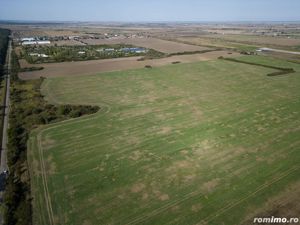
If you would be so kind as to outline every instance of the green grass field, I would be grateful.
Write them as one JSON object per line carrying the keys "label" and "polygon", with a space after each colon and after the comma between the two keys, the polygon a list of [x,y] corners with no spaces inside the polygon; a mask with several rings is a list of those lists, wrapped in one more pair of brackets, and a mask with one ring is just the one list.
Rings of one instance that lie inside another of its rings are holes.
{"label": "green grass field", "polygon": [[256,56],[245,56],[238,59],[279,66],[292,67],[298,72],[290,75],[271,77],[265,75],[275,70],[222,60],[185,64],[178,64],[157,68],[107,73],[92,76],[51,78],[44,81],[42,90],[49,102],[61,104],[67,103],[99,105],[103,108],[96,114],[55,124],[35,130],[31,135],[29,142],[29,158],[32,177],[32,188],[35,224],[93,225],[126,224],[160,225],[171,224],[190,225],[199,224],[232,225],[241,223],[254,212],[265,207],[266,200],[275,196],[287,187],[300,181],[299,170],[300,166],[300,65]]}

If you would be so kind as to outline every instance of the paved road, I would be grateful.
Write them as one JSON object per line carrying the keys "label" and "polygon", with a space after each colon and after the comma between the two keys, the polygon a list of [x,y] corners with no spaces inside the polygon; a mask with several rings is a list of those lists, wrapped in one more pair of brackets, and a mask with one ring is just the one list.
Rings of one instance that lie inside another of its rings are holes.
{"label": "paved road", "polygon": [[7,68],[7,72],[5,81],[6,83],[6,91],[4,105],[3,107],[5,107],[3,121],[3,132],[2,141],[1,152],[1,156],[0,173],[6,170],[8,170],[7,161],[7,135],[9,111],[10,109],[9,105],[10,87],[10,69],[11,49],[12,49],[11,45],[11,41],[9,41],[9,44],[7,54],[6,62]]}
{"label": "paved road", "polygon": [[265,51],[270,51],[284,53],[291,54],[300,55],[300,52],[296,52],[284,50],[275,49],[269,48],[260,48],[260,50]]}
{"label": "paved road", "polygon": [[[7,73],[3,75],[7,76],[6,77],[5,82],[6,90],[4,103],[3,107],[5,107],[3,119],[3,131],[1,151],[0,178],[0,200],[2,203],[2,199],[3,193],[5,189],[5,183],[6,175],[1,172],[6,171],[8,170],[7,161],[7,131],[8,127],[9,111],[9,106],[10,86],[10,72],[11,66],[10,62],[11,58],[11,49],[12,51],[11,41],[9,41],[8,49],[7,54],[6,61]],[[4,224],[3,223],[3,215],[0,214],[0,225]]]}

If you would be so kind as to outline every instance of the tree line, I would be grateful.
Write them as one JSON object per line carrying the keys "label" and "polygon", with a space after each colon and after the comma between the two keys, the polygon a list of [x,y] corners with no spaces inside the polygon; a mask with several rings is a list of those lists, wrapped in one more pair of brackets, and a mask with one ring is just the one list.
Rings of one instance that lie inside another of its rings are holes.
{"label": "tree line", "polygon": [[30,179],[27,164],[27,143],[30,132],[39,126],[81,116],[94,113],[99,110],[99,106],[67,105],[58,105],[48,104],[44,99],[40,91],[41,85],[44,79],[42,78],[31,81],[23,81],[18,78],[18,74],[20,68],[17,55],[12,51],[11,64],[11,108],[9,117],[8,146],[7,161],[10,173],[6,182],[6,190],[4,194],[4,203],[5,207],[4,214],[4,225],[28,225],[32,224],[32,213]]}

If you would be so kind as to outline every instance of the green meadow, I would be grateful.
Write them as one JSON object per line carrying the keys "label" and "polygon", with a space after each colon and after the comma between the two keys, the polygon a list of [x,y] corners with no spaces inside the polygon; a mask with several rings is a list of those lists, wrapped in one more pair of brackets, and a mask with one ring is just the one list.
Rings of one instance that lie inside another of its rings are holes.
{"label": "green meadow", "polygon": [[32,132],[28,144],[28,156],[31,173],[34,224],[53,225],[164,225],[168,224],[189,225],[203,224],[216,225],[231,225],[240,224],[256,211],[265,208],[267,201],[282,192],[290,185],[300,182],[300,65],[264,57],[254,56],[244,56],[237,59],[261,64],[293,68],[297,73],[270,77],[266,75],[276,70],[267,68],[222,60],[172,65],[156,68],[115,72],[86,76],[48,78],[43,82],[42,91],[48,101],[55,104],[75,104],[98,105],[102,108],[98,113],[38,128]]}

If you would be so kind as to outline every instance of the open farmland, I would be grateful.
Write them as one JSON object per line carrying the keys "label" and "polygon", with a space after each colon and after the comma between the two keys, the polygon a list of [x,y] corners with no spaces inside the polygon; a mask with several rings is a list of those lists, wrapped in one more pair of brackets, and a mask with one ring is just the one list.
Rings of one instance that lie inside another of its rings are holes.
{"label": "open farmland", "polygon": [[150,224],[185,224],[233,225],[241,223],[254,213],[271,206],[268,201],[278,194],[286,193],[286,188],[299,189],[300,141],[300,65],[262,57],[239,57],[238,59],[261,64],[294,68],[297,73],[272,77],[267,76],[274,69],[222,60],[172,65],[150,69],[141,69],[87,76],[49,78],[44,81],[42,91],[48,101],[52,103],[88,104],[101,106],[101,110],[94,115],[55,124],[35,130],[30,136],[28,155],[31,169],[34,223],[46,225],[62,224],[69,225],[116,224]]}
{"label": "open farmland", "polygon": [[212,38],[218,38],[226,40],[244,43],[262,45],[266,45],[285,46],[296,46],[300,45],[300,39],[298,38],[277,37],[272,37],[253,35],[207,35],[207,37]]}
{"label": "open farmland", "polygon": [[173,38],[175,40],[186,43],[199,45],[210,46],[222,47],[235,48],[243,50],[254,50],[259,47],[264,47],[266,46],[290,50],[300,50],[300,38],[277,37],[273,37],[253,35],[225,35],[215,34],[213,35],[205,35],[190,37],[185,37]]}
{"label": "open farmland", "polygon": [[[102,72],[125,70],[131,69],[142,68],[148,65],[153,67],[157,67],[171,64],[175,62],[187,63],[201,61],[214,60],[221,56],[228,57],[235,57],[240,54],[236,53],[228,54],[228,51],[214,51],[200,54],[184,55],[177,55],[169,57],[158,59],[139,61],[140,57],[133,57],[112,59],[96,60],[84,61],[78,62],[74,62],[52,63],[38,64],[38,66],[44,68],[43,70],[27,72],[23,72],[19,73],[19,78],[26,80],[31,79],[35,79],[41,77],[51,77],[68,76],[89,75]],[[25,61],[27,60],[20,60],[20,64],[22,68],[35,67],[37,64],[30,64]]]}
{"label": "open farmland", "polygon": [[57,45],[58,46],[84,46],[85,44],[79,41],[75,40],[61,40],[57,41],[52,41],[51,44],[53,46]]}
{"label": "open farmland", "polygon": [[125,38],[123,39],[95,39],[85,40],[84,42],[90,45],[114,44],[121,44],[119,43],[128,44],[139,46],[141,47],[153,49],[160,52],[167,53],[189,52],[198,51],[208,50],[210,48],[198,46],[180,43],[171,41],[163,40],[155,38]]}

